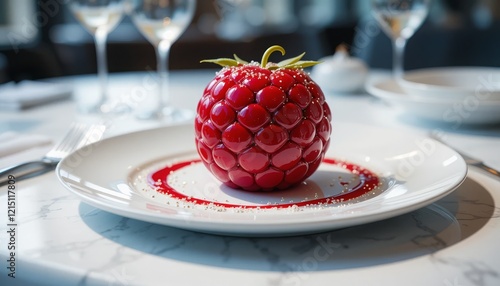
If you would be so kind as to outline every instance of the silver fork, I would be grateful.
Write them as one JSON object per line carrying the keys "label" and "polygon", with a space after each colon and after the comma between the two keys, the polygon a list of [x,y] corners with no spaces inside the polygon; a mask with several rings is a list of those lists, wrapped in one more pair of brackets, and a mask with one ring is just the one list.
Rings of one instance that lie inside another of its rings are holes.
{"label": "silver fork", "polygon": [[0,182],[1,187],[9,182],[8,176],[14,176],[16,181],[18,181],[40,175],[54,169],[59,162],[70,153],[86,145],[97,141],[101,139],[106,128],[101,124],[88,125],[80,123],[73,123],[70,129],[63,139],[56,145],[42,158],[38,160],[26,162],[5,168],[0,171],[0,179],[6,178]]}
{"label": "silver fork", "polygon": [[430,133],[430,137],[443,144],[451,148],[460,155],[461,155],[464,160],[468,165],[476,167],[486,172],[495,176],[500,177],[500,171],[497,170],[486,165],[482,160],[474,158],[454,148],[445,142],[437,135],[433,133]]}

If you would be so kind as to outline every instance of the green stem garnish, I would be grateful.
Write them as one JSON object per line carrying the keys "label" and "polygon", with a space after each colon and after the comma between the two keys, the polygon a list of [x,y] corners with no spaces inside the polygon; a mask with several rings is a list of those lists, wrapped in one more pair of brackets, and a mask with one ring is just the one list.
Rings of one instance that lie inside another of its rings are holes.
{"label": "green stem garnish", "polygon": [[[280,68],[291,69],[299,69],[309,67],[321,63],[317,61],[303,61],[301,60],[305,53],[303,53],[296,57],[284,60],[276,64],[268,62],[270,55],[274,52],[279,51],[283,55],[285,55],[285,51],[284,48],[278,45],[274,45],[269,48],[264,52],[260,65],[262,68],[266,68],[271,70],[275,70]],[[243,65],[248,64],[248,62],[240,58],[234,53],[234,59],[228,58],[211,59],[207,60],[202,60],[201,63],[214,63],[224,67]]]}
{"label": "green stem garnish", "polygon": [[277,51],[281,52],[282,55],[285,55],[285,51],[283,47],[276,45],[269,47],[264,53],[262,57],[261,64],[259,65],[263,68],[266,68],[268,63],[269,56],[274,52]]}

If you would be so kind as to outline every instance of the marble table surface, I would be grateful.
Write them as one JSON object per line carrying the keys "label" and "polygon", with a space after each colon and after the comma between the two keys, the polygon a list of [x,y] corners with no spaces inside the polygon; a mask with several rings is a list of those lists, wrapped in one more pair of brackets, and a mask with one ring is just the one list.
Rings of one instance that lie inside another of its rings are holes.
{"label": "marble table surface", "polygon": [[[211,235],[144,222],[115,215],[83,203],[60,184],[53,171],[32,179],[16,182],[16,195],[15,278],[8,277],[10,252],[8,245],[10,238],[7,210],[8,195],[6,186],[0,188],[0,285],[274,285],[438,285],[445,286],[500,285],[500,180],[471,166],[466,179],[454,192],[433,204],[409,213],[385,220],[323,233],[286,237],[254,238]],[[363,92],[347,95],[326,93],[335,121],[356,123],[412,132],[424,136],[428,131],[438,129],[446,134],[450,143],[500,170],[500,126],[451,126],[424,121],[414,118]],[[71,121],[90,122],[99,120],[98,116],[80,114],[77,110],[87,94],[98,88],[94,75],[57,79],[74,85],[74,99],[51,104],[19,112],[7,111],[0,112],[0,133],[7,131],[49,135],[55,142],[61,138]],[[213,71],[184,71],[171,74],[173,100],[174,105],[194,109],[204,87],[213,75]],[[106,135],[110,136],[160,126],[161,122],[136,120],[132,115],[106,118],[114,123]],[[147,73],[126,73],[111,75],[111,91],[123,94],[142,84]],[[51,146],[42,146],[0,159],[0,167],[41,156]]]}

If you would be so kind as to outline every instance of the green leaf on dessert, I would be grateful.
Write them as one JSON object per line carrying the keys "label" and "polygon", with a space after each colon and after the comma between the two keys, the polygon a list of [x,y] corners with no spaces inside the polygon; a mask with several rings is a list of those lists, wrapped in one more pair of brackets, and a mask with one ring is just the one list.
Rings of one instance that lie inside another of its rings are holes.
{"label": "green leaf on dessert", "polygon": [[229,58],[221,58],[217,59],[213,59],[203,60],[199,62],[202,63],[214,63],[224,67],[229,66],[236,66],[239,64],[237,60]]}
{"label": "green leaf on dessert", "polygon": [[279,67],[283,67],[291,65],[299,61],[305,54],[305,52],[301,54],[300,55],[293,58],[287,59],[282,61],[277,64]]}
{"label": "green leaf on dessert", "polygon": [[240,58],[235,54],[233,54],[234,58],[238,63],[243,64],[248,64],[248,62]]}
{"label": "green leaf on dessert", "polygon": [[318,64],[322,62],[316,61],[298,61],[298,62],[285,66],[281,67],[283,68],[296,69],[301,68],[305,68],[313,66]]}
{"label": "green leaf on dessert", "polygon": [[277,65],[279,64],[268,62],[265,68],[271,70],[276,70],[280,68],[281,67]]}
{"label": "green leaf on dessert", "polygon": [[[279,52],[283,55],[285,54],[285,50],[281,46],[275,45],[267,49],[263,55],[261,60],[260,67],[265,68],[271,70],[275,70],[283,68],[290,69],[300,69],[310,67],[320,63],[319,61],[313,61],[301,60],[305,53],[305,52],[295,57],[288,59],[282,61],[278,63],[268,62],[269,56],[274,52]],[[246,65],[250,63],[242,59],[235,54],[233,54],[233,58],[225,58],[202,60],[201,63],[214,63],[219,65],[223,67],[235,67],[241,65]]]}

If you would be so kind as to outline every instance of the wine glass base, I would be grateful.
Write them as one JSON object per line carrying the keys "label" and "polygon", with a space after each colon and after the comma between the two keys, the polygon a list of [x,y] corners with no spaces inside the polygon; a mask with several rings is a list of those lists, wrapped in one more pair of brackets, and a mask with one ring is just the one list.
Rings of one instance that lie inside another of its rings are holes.
{"label": "wine glass base", "polygon": [[149,112],[144,112],[137,114],[136,118],[142,120],[157,120],[162,121],[166,123],[177,123],[186,121],[190,120],[194,118],[194,112],[190,110],[168,107],[162,109]]}
{"label": "wine glass base", "polygon": [[91,114],[98,115],[122,115],[126,114],[131,113],[132,109],[129,105],[122,103],[110,101],[102,101],[97,104],[93,105],[81,106],[78,109],[79,113],[91,115]]}
{"label": "wine glass base", "polygon": [[117,103],[110,102],[100,105],[99,110],[98,112],[104,115],[124,115],[129,113],[133,110],[132,109],[129,105],[122,103]]}

